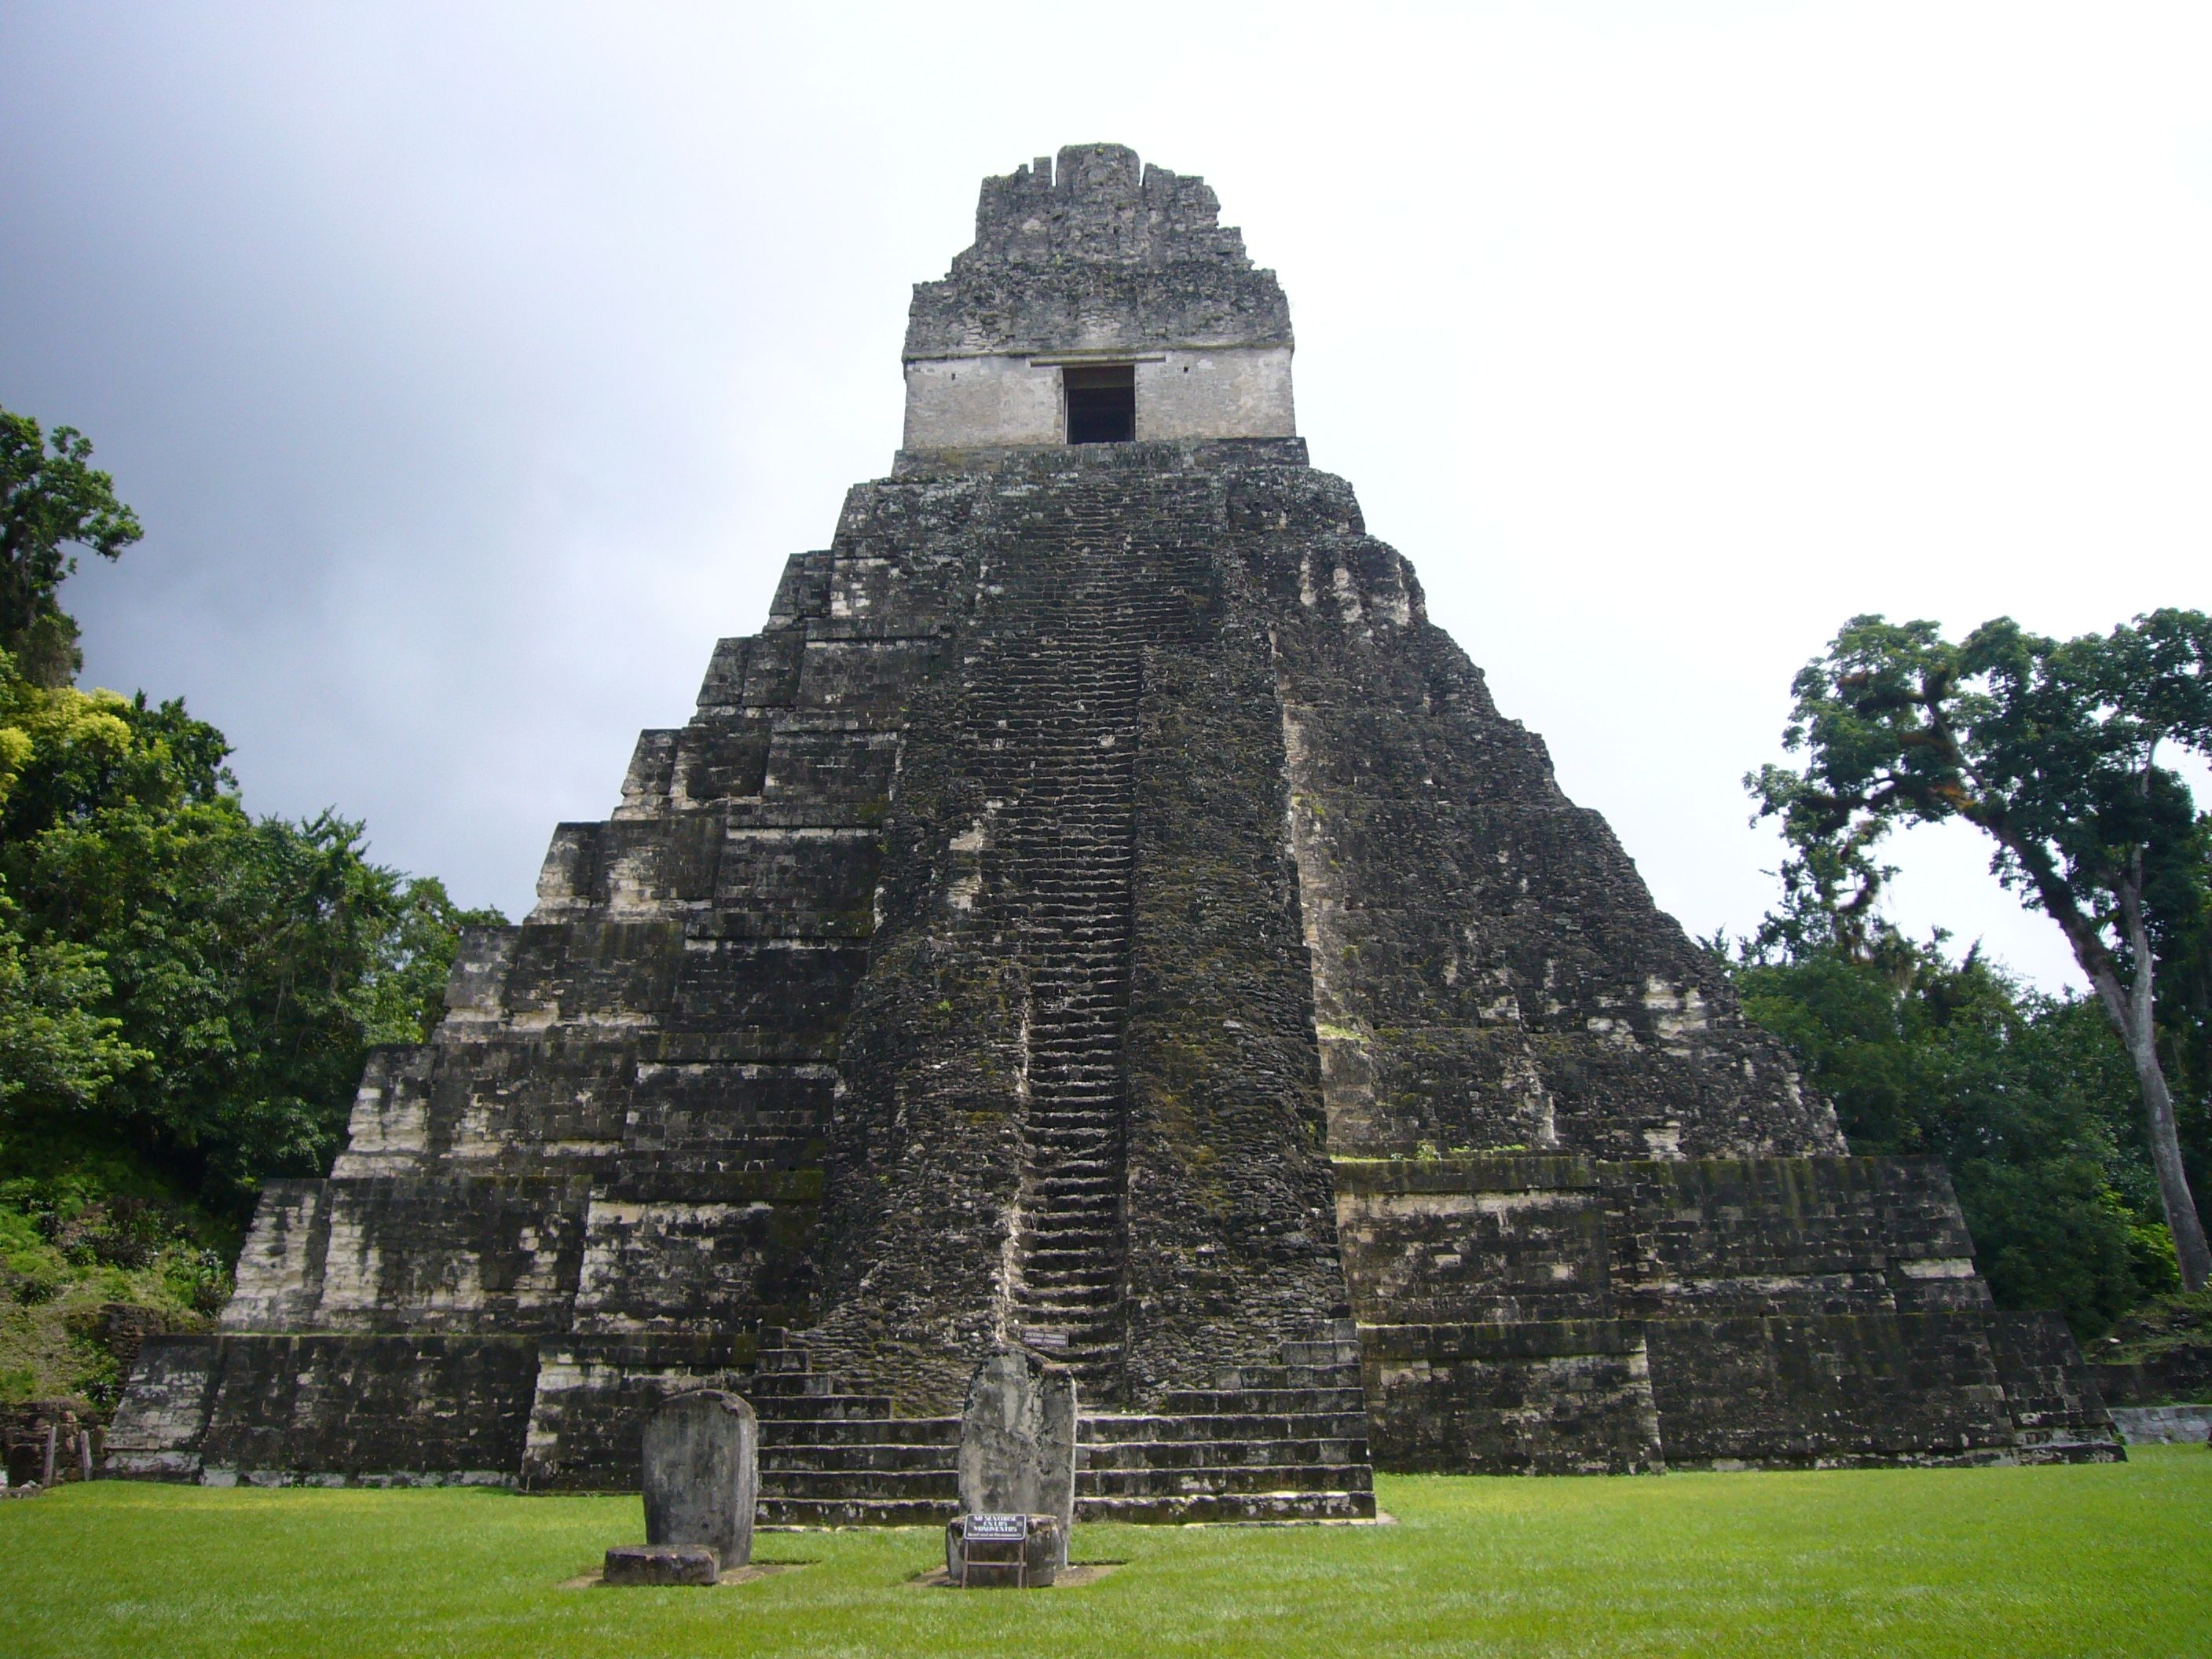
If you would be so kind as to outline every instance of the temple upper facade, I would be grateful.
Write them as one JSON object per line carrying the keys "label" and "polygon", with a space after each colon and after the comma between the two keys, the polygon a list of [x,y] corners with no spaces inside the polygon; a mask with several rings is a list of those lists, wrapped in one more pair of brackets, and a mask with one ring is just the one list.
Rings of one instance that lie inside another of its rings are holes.
{"label": "temple upper facade", "polygon": [[1273,271],[1254,268],[1237,229],[1219,226],[1218,198],[1203,180],[1146,164],[1122,145],[1072,146],[982,184],[974,246],[957,256],[945,279],[916,284],[904,350],[907,451],[933,452],[1134,441],[1285,438],[1296,435],[1291,379],[1292,338],[1286,301]]}

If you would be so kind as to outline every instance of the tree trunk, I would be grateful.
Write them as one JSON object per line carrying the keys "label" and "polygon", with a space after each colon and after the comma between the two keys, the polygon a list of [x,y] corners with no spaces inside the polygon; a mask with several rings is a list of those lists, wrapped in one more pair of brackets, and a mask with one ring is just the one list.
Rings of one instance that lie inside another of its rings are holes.
{"label": "tree trunk", "polygon": [[2202,1291],[2212,1278],[2212,1255],[2182,1161],[2171,1093],[2157,1054],[2154,1025],[2154,994],[2150,943],[2142,921],[2139,888],[2130,881],[2121,885],[2123,921],[2135,967],[2133,993],[2121,987],[2114,962],[2075,910],[2057,916],[2131,1060],[2143,1101],[2148,1139],[2158,1180],[2162,1209],[2174,1246],[2184,1289]]}
{"label": "tree trunk", "polygon": [[2166,1221],[2174,1243],[2184,1289],[2202,1290],[2212,1278],[2212,1256],[2182,1162],[2171,1094],[2151,1042],[2129,1042],[2142,1091],[2146,1113],[2146,1124]]}

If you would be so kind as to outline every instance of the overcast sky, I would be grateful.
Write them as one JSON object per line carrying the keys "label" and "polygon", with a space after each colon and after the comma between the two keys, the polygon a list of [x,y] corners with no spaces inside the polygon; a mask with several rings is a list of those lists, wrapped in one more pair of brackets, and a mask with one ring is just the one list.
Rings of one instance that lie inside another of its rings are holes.
{"label": "overcast sky", "polygon": [[[638,730],[685,720],[714,637],[757,629],[785,556],[828,542],[846,486],[887,472],[901,427],[899,350],[908,293],[970,240],[977,181],[1065,143],[1111,139],[1208,181],[1292,301],[1300,423],[1316,465],[1347,477],[1509,713],[1545,734],[1569,793],[1607,814],[1663,905],[1695,932],[1748,931],[1774,896],[1775,843],[1749,826],[1741,775],[1776,753],[1790,676],[1854,612],[1933,617],[1960,630],[2002,611],[2052,634],[2100,629],[2150,606],[2212,602],[2212,6],[1867,4],[883,6],[101,5],[0,0],[0,405],[85,429],[149,530],[142,546],[70,584],[93,683],[186,699],[229,734],[249,806],[366,817],[376,855],[520,915],[553,823],[605,816]],[[1907,838],[1894,914],[1916,931],[1940,921],[2049,985],[2071,978],[2057,932],[1998,893],[1966,833]]]}

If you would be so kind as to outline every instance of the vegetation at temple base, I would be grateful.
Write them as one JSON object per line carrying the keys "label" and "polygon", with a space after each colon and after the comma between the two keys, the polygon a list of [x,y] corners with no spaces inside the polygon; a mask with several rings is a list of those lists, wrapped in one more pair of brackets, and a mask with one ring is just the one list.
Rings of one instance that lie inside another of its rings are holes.
{"label": "vegetation at temple base", "polygon": [[2054,998],[2027,989],[1972,952],[1954,963],[1936,940],[1917,945],[1886,933],[1863,955],[1827,939],[1747,943],[1731,963],[1747,1015],[1791,1043],[1811,1083],[1832,1102],[1851,1150],[1863,1155],[1935,1156],[1945,1160],[1977,1247],[1976,1263],[2000,1307],[2059,1310],[2085,1343],[2147,1299],[2179,1286],[2174,1254],[2161,1218],[2133,1073],[2100,1011],[2086,1000]]}
{"label": "vegetation at temple base", "polygon": [[2179,1121],[2185,1115],[2201,1134],[2205,1108],[2205,972],[2212,918],[2212,817],[2198,812],[2185,779],[2161,760],[2160,748],[2212,759],[2212,616],[2161,609],[2111,631],[2063,641],[2027,633],[2008,617],[1985,623],[1954,645],[1929,621],[1892,624],[1878,616],[1856,617],[1796,678],[1785,747],[1807,757],[1802,769],[1768,765],[1747,782],[1788,842],[1784,924],[1817,918],[1822,942],[1869,961],[1881,945],[1875,906],[1893,869],[1876,861],[1881,842],[1897,824],[1963,819],[1991,839],[1993,874],[2059,927],[2134,1070],[2158,1193],[2185,1289],[2201,1290],[2212,1277],[2212,1255],[2197,1206]]}
{"label": "vegetation at temple base", "polygon": [[1657,1479],[1377,1476],[1377,1497],[1396,1525],[1307,1528],[1078,1526],[1074,1559],[1123,1564],[1092,1583],[1042,1591],[944,1589],[914,1582],[944,1559],[935,1528],[757,1534],[756,1560],[808,1565],[741,1584],[708,1589],[562,1588],[595,1569],[606,1547],[643,1538],[638,1498],[532,1498],[486,1491],[227,1490],[99,1482],[0,1507],[0,1570],[9,1587],[9,1648],[23,1659],[99,1655],[579,1655],[971,1656],[979,1653],[1116,1656],[1668,1655],[2129,1656],[2133,1659],[2201,1655],[2212,1620],[2212,1455],[2199,1447],[2152,1447],[2117,1465],[1670,1475]]}
{"label": "vegetation at temple base", "polygon": [[88,1334],[100,1302],[137,1301],[190,1321],[222,1305],[242,1225],[263,1180],[327,1171],[369,1045],[422,1040],[434,1020],[460,928],[499,915],[460,908],[434,878],[410,878],[367,859],[361,825],[327,812],[304,822],[251,816],[240,798],[223,735],[183,706],[73,686],[75,626],[54,599],[70,538],[112,558],[138,530],[77,434],[58,430],[47,454],[33,423],[0,410],[8,536],[0,634],[45,658],[38,673],[0,649],[0,1399],[72,1395],[101,1403],[113,1395],[112,1361]]}

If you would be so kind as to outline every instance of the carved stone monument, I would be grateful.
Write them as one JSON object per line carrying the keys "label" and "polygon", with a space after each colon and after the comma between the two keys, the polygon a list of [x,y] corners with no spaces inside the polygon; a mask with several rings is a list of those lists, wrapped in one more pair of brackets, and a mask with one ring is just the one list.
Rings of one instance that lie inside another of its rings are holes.
{"label": "carved stone monument", "polygon": [[[1006,1349],[987,1358],[975,1370],[963,1413],[957,1467],[962,1514],[950,1524],[947,1538],[947,1573],[961,1583],[1004,1583],[1007,1569],[1018,1569],[1012,1582],[1048,1585],[1056,1569],[1066,1565],[1074,1512],[1077,1401],[1074,1377],[1026,1351]],[[986,1565],[1002,1571],[980,1576],[975,1570]]]}
{"label": "carved stone monument", "polygon": [[[702,1389],[677,1395],[654,1410],[643,1426],[641,1469],[647,1545],[609,1550],[605,1576],[608,1583],[712,1583],[719,1571],[749,1564],[758,1490],[758,1432],[755,1413],[744,1400],[726,1391]],[[712,1556],[711,1565],[701,1568],[702,1555]]]}

